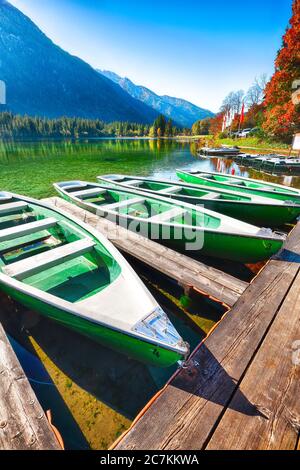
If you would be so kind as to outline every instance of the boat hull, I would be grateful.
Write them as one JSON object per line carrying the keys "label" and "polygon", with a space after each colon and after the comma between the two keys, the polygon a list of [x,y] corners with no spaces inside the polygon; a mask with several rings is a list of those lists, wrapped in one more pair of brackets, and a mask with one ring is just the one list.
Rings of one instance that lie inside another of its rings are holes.
{"label": "boat hull", "polygon": [[294,174],[292,175],[300,174],[300,164],[296,165],[290,164],[283,164],[270,162],[266,162],[263,167],[263,168],[266,172],[277,173]]}
{"label": "boat hull", "polygon": [[[246,264],[256,263],[267,259],[280,250],[282,246],[282,242],[275,240],[269,240],[262,238],[256,238],[248,236],[243,236],[221,233],[204,233],[203,248],[195,250],[199,255],[214,257]],[[192,234],[188,235],[180,240],[173,238],[167,241],[161,240],[162,243],[167,245],[180,251],[187,251],[186,246],[191,243]]]}
{"label": "boat hull", "polygon": [[180,354],[174,351],[162,348],[162,347],[123,333],[119,331],[109,328],[95,322],[95,323],[84,318],[69,313],[63,310],[53,306],[39,299],[34,298],[3,283],[0,282],[1,290],[24,306],[39,313],[44,316],[56,322],[93,340],[98,342],[104,346],[126,355],[137,360],[153,366],[166,368],[171,366],[180,360],[185,359]]}
{"label": "boat hull", "polygon": [[300,195],[294,195],[290,193],[276,192],[269,190],[259,189],[237,186],[232,185],[216,181],[208,180],[199,176],[188,173],[177,171],[177,176],[182,180],[188,183],[196,184],[200,184],[208,187],[224,189],[228,189],[231,191],[267,197],[274,199],[294,202],[300,204]]}
{"label": "boat hull", "polygon": [[298,207],[279,205],[274,206],[265,204],[253,203],[254,204],[244,203],[241,201],[236,203],[232,201],[231,202],[212,200],[204,200],[200,198],[186,198],[183,196],[173,196],[170,198],[193,204],[202,206],[206,209],[221,213],[228,216],[251,224],[268,227],[276,228],[286,224],[294,223],[297,218],[300,214],[300,207]]}
{"label": "boat hull", "polygon": [[217,156],[230,158],[232,157],[240,154],[240,149],[236,148],[207,148],[205,147],[200,150],[203,155],[217,157]]}
{"label": "boat hull", "polygon": [[[200,197],[175,193],[175,194],[170,193],[170,194],[165,193],[164,196],[171,200],[183,202],[203,207],[209,210],[220,213],[233,218],[252,224],[266,227],[277,228],[285,224],[290,224],[295,222],[300,215],[300,206],[288,205],[277,203],[272,204],[272,199],[268,205],[260,202],[249,202],[220,199],[204,199]],[[141,191],[149,194],[154,193],[159,195],[159,192],[139,188]],[[110,187],[121,187],[124,185],[114,183],[110,183]]]}
{"label": "boat hull", "polygon": [[[245,263],[255,263],[266,260],[281,249],[284,240],[259,237],[204,230],[206,231],[201,231],[202,237],[202,244],[200,249],[197,242],[193,250],[193,240],[195,240],[197,230],[188,227],[176,228],[170,226],[167,239],[165,229],[161,225],[155,231],[155,237],[153,237],[153,225],[146,222],[141,221],[138,227],[135,223],[133,230],[132,219],[124,219],[118,216],[114,221],[122,226],[145,236],[148,238],[180,251],[190,251],[205,256],[209,256]],[[100,209],[82,202],[67,195],[62,191],[58,190],[62,197],[69,202],[74,203],[80,207],[93,213],[99,215]]]}
{"label": "boat hull", "polygon": [[276,155],[261,157],[249,156],[245,156],[241,155],[234,158],[237,163],[243,166],[248,166],[268,173],[275,174],[298,175],[300,172],[300,162],[293,162],[293,159],[288,159],[284,156],[282,157],[282,161],[277,161],[279,160]]}

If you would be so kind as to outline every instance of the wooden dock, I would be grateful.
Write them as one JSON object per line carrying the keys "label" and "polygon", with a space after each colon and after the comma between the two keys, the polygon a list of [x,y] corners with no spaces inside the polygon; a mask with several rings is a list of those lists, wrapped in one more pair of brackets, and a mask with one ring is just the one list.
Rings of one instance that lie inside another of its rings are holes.
{"label": "wooden dock", "polygon": [[84,210],[58,197],[43,200],[84,221],[105,235],[113,242],[115,246],[123,252],[137,259],[145,264],[175,280],[182,286],[187,289],[192,288],[216,301],[223,303],[226,307],[232,307],[249,284],[226,273],[197,261],[135,233],[131,232],[124,228],[116,226],[114,223]]}
{"label": "wooden dock", "polygon": [[59,444],[45,414],[35,395],[27,378],[14,352],[3,328],[0,323],[0,450],[57,450],[61,449]]}
{"label": "wooden dock", "polygon": [[131,427],[112,447],[117,450],[149,449],[160,450],[236,449],[300,449],[299,433],[300,429],[300,223],[299,222],[288,238],[284,248],[276,257],[272,258],[251,283],[233,307],[223,318],[219,324],[194,352],[186,367],[179,370],[166,386],[138,416]]}

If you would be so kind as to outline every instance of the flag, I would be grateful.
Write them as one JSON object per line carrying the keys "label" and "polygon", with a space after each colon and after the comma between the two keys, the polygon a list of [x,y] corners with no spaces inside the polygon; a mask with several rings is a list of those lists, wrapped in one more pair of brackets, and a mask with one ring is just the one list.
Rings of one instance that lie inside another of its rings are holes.
{"label": "flag", "polygon": [[240,117],[240,125],[244,122],[245,114],[245,105],[243,101],[243,103]]}

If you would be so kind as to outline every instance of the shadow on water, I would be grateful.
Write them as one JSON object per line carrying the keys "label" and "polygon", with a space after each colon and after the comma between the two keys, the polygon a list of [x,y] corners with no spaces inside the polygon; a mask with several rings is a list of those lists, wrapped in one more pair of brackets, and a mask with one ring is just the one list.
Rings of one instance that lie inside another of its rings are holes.
{"label": "shadow on water", "polygon": [[44,411],[50,410],[55,412],[55,425],[57,429],[63,431],[63,438],[65,449],[77,449],[82,450],[90,448],[88,443],[62,398],[50,376],[42,363],[33,352],[30,352],[12,337],[8,338],[31,386],[37,396]]}
{"label": "shadow on water", "polygon": [[18,306],[18,311],[13,320],[10,318],[9,325],[3,321],[6,330],[17,342],[16,351],[24,365],[24,360],[18,352],[23,347],[32,356],[41,359],[49,374],[41,374],[35,363],[25,369],[31,383],[44,410],[51,409],[54,424],[59,430],[67,448],[77,449],[94,448],[106,448],[117,438],[119,434],[129,426],[130,422],[157,391],[159,389],[146,366],[102,346],[45,318],[38,316],[35,326],[25,326],[29,312]]}
{"label": "shadow on water", "polygon": [[[154,273],[152,269],[145,265],[140,261],[135,260],[126,255],[127,261],[131,264],[133,268],[139,272],[143,281],[159,303],[163,305],[165,310],[170,311],[169,315],[177,316],[181,323],[179,327],[182,330],[184,322],[189,330],[188,335],[190,338],[192,330],[199,336],[195,338],[195,344],[204,338],[214,323],[220,320],[226,309],[221,303],[217,303],[202,295],[192,291],[186,294],[183,287],[180,287],[177,282],[161,272]],[[208,324],[205,320],[209,320]],[[191,338],[188,339],[191,343]]]}
{"label": "shadow on water", "polygon": [[2,317],[4,310],[2,309],[0,318],[6,329],[21,346],[25,347],[28,352],[34,354],[34,350],[28,336],[32,336],[37,344],[54,363],[58,369],[64,372],[66,376],[72,379],[83,388],[129,418],[133,418],[143,404],[145,399],[145,388],[135,386],[138,382],[140,386],[142,381],[136,381],[137,377],[142,373],[150,396],[156,391],[146,366],[123,355],[104,347],[93,341],[56,323],[36,314],[31,315],[29,311],[14,302],[9,301],[7,311],[11,311],[12,305],[16,306],[16,314],[10,315],[9,319]]}
{"label": "shadow on water", "polygon": [[103,403],[129,419],[133,419],[144,404],[156,392],[156,388],[146,366],[123,355],[102,346],[80,335],[45,319],[42,319],[37,327],[30,329],[30,333],[45,353],[66,376],[73,382]]}
{"label": "shadow on water", "polygon": [[[130,420],[134,418],[143,407],[176,370],[177,365],[166,369],[151,367],[105,347],[42,317],[37,326],[28,330],[45,353],[65,375],[83,389],[100,401]],[[190,342],[193,349],[206,334],[201,330],[192,331],[191,322],[170,302],[166,311],[174,325],[183,337]],[[163,300],[162,304],[165,309],[165,302]]]}

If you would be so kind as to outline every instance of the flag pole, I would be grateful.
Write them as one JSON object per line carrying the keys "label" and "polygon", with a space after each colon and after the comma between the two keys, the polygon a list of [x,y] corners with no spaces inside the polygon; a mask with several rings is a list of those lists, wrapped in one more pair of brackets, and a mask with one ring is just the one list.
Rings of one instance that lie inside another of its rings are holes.
{"label": "flag pole", "polygon": [[245,108],[245,104],[243,101],[241,112],[239,123],[238,133],[239,131],[240,133],[242,123],[244,122],[244,114]]}

